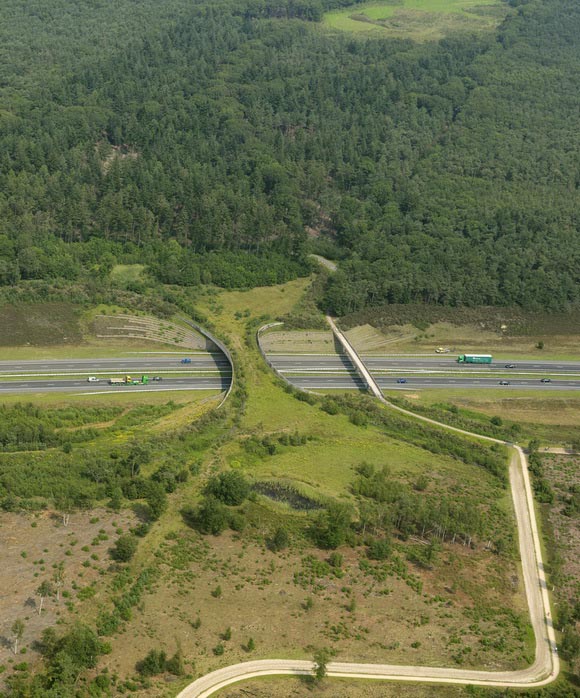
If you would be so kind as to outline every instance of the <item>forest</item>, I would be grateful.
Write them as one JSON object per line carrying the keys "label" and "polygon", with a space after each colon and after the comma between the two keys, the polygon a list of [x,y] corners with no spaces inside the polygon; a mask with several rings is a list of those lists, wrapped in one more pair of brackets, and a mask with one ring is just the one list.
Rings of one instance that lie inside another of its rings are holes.
{"label": "forest", "polygon": [[495,33],[478,36],[454,36],[424,44],[385,38],[364,38],[324,30],[320,22],[324,10],[346,4],[338,0],[249,0],[138,2],[40,0],[6,0],[0,10],[0,286],[41,279],[73,281],[106,276],[116,262],[147,264],[152,281],[189,286],[211,283],[231,289],[278,283],[309,272],[307,254],[313,250],[341,260],[340,271],[329,279],[322,303],[338,315],[388,303],[423,303],[456,306],[505,305],[564,310],[580,303],[579,152],[576,99],[580,86],[580,7],[572,0],[512,1],[513,10]]}

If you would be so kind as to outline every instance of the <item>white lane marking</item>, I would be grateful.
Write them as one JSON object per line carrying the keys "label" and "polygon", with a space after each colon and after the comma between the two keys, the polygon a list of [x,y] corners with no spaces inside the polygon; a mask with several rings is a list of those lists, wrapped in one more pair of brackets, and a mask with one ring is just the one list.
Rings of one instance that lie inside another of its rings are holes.
{"label": "white lane marking", "polygon": [[128,354],[145,355],[172,355],[184,357],[185,356],[223,356],[222,352],[208,352],[200,350],[191,350],[186,348],[181,352],[157,351],[153,351],[127,352]]}
{"label": "white lane marking", "polygon": [[[168,392],[175,391],[198,390],[216,390],[221,392],[225,392],[219,387],[215,387],[204,385],[199,386],[187,386],[176,388],[166,388],[168,389],[161,388],[149,389],[138,391],[132,391],[133,393],[138,392]],[[74,393],[77,395],[94,395],[125,394],[129,394],[130,391],[122,391],[109,390],[105,391],[95,391],[80,393]]]}
{"label": "white lane marking", "polygon": [[[116,371],[102,371],[80,372],[56,373],[34,373],[12,374],[6,374],[0,373],[0,380],[3,378],[14,378],[59,377],[108,376],[112,373],[122,374],[126,374],[127,370],[120,370]],[[231,371],[215,369],[209,369],[197,368],[195,369],[171,370],[158,369],[157,372],[164,375],[168,374],[173,375],[184,375],[211,374],[230,375]],[[133,371],[133,373],[143,375],[146,371]],[[148,374],[154,371],[147,371]]]}
{"label": "white lane marking", "polygon": [[[409,366],[395,367],[387,367],[371,368],[372,373],[376,375],[388,375],[394,373],[400,373],[422,375],[438,374],[443,375],[460,375],[464,378],[470,378],[474,376],[488,376],[491,380],[496,374],[498,377],[508,375],[505,370],[486,370],[482,371],[474,370],[465,371],[461,369],[452,370],[451,368],[443,369],[436,369],[414,368]],[[344,366],[332,368],[320,367],[304,367],[304,364],[300,364],[280,367],[280,363],[272,362],[273,366],[281,372],[289,372],[298,370],[301,372],[321,372],[343,370],[351,370]],[[560,378],[565,377],[580,378],[580,372],[576,372],[560,373],[556,374],[547,370],[540,371],[509,371],[509,376],[526,376],[551,375]]]}

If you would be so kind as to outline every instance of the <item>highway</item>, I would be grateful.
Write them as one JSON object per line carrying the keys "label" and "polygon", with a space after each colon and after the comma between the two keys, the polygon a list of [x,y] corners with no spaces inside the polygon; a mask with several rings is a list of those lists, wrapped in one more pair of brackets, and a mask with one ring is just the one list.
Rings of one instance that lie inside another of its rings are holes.
{"label": "highway", "polygon": [[186,376],[165,378],[161,381],[151,381],[147,384],[110,386],[106,380],[90,383],[83,379],[77,380],[73,379],[67,380],[58,379],[46,380],[32,380],[24,381],[16,380],[0,382],[0,394],[21,394],[57,392],[74,392],[78,394],[97,394],[106,392],[119,393],[156,391],[195,390],[227,390],[230,382],[230,377],[225,375],[211,376],[193,376]]}
{"label": "highway", "polygon": [[[405,372],[426,370],[444,372],[456,372],[462,375],[477,372],[499,372],[508,373],[528,372],[535,374],[564,374],[569,373],[580,377],[580,362],[542,361],[496,360],[491,365],[481,364],[459,364],[452,358],[435,358],[390,356],[372,357],[362,355],[363,361],[370,371],[399,370]],[[283,371],[326,370],[339,369],[351,365],[347,355],[331,354],[327,355],[315,354],[299,354],[289,355],[269,354],[268,358],[277,369]],[[515,368],[505,368],[511,364]]]}
{"label": "highway", "polygon": [[[23,394],[65,392],[81,394],[97,394],[111,392],[183,391],[188,390],[227,390],[231,380],[231,369],[228,361],[223,354],[198,353],[161,355],[147,354],[136,356],[93,359],[69,359],[13,361],[0,361],[0,394]],[[151,379],[148,384],[112,386],[108,384],[108,378],[120,378],[128,374],[139,379],[144,373]],[[181,358],[191,358],[191,363],[181,364]],[[162,381],[151,380],[154,376],[162,374]],[[89,382],[88,376],[96,377],[99,381]]]}
{"label": "highway", "polygon": [[[217,370],[229,370],[229,364],[226,358],[221,354],[211,354],[207,353],[191,354],[154,355],[145,354],[138,356],[115,358],[85,359],[72,359],[21,361],[0,361],[0,375],[23,375],[69,373],[79,375],[96,375],[104,372],[113,374],[171,371],[184,371],[192,369]],[[191,358],[191,363],[181,365],[181,358]]]}
{"label": "highway", "polygon": [[[510,378],[509,385],[500,385],[498,378],[458,378],[427,376],[409,376],[406,383],[399,384],[396,377],[379,376],[375,375],[375,379],[382,390],[447,389],[455,388],[460,389],[496,389],[504,391],[516,390],[575,391],[580,390],[580,380],[554,380],[550,383],[542,383],[538,380],[526,380]],[[364,388],[362,380],[355,374],[341,376],[335,375],[315,374],[304,376],[286,374],[285,376],[294,386],[304,389],[338,389],[347,390]]]}
{"label": "highway", "polygon": [[[416,389],[452,388],[513,390],[580,391],[580,362],[536,361],[503,361],[488,365],[469,365],[457,364],[455,359],[449,358],[398,357],[364,357],[364,364],[373,375],[381,389],[411,390]],[[304,389],[362,389],[364,385],[354,368],[348,356],[340,354],[318,355],[282,355],[270,354],[268,359],[276,370],[296,387]],[[406,378],[406,384],[397,383],[397,378]],[[542,382],[542,377],[551,377],[551,382]],[[510,385],[500,385],[501,380],[508,380]],[[507,364],[514,365],[507,369]]]}

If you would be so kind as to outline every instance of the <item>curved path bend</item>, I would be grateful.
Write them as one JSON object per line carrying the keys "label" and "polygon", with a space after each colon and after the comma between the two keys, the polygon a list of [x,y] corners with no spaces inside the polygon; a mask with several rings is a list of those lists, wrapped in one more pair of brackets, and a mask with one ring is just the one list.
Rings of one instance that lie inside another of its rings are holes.
{"label": "curved path bend", "polygon": [[[449,684],[468,684],[497,687],[538,687],[553,682],[558,675],[560,667],[548,592],[526,456],[519,446],[447,425],[396,406],[388,402],[363,362],[331,318],[327,318],[337,338],[374,395],[389,408],[433,425],[486,441],[508,446],[513,450],[509,468],[509,479],[517,526],[522,572],[532,628],[535,636],[535,659],[532,665],[522,670],[496,672],[454,668],[334,662],[328,664],[327,676],[334,677]],[[299,660],[267,659],[236,664],[217,670],[198,679],[181,691],[177,698],[207,698],[229,685],[243,680],[270,675],[312,675],[314,666],[312,661]]]}

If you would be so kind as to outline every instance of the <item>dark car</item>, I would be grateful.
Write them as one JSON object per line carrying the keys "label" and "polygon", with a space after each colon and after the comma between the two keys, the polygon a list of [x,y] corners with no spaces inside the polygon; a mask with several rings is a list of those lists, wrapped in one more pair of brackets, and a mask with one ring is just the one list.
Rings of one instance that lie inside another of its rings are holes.
{"label": "dark car", "polygon": [[398,378],[397,381],[398,384],[405,384],[407,383],[407,379],[405,378]]}
{"label": "dark car", "polygon": [[506,363],[505,368],[512,369],[516,367],[515,364],[507,364]]}
{"label": "dark car", "polygon": [[161,381],[164,379],[160,376],[155,376],[151,379],[154,381]]}
{"label": "dark car", "polygon": [[499,380],[499,385],[506,386],[510,385],[510,381],[505,380],[501,380],[500,382]]}
{"label": "dark car", "polygon": [[191,358],[182,358],[181,360],[181,364],[190,364],[191,362]]}
{"label": "dark car", "polygon": [[541,381],[543,383],[551,383],[551,378],[542,378]]}

